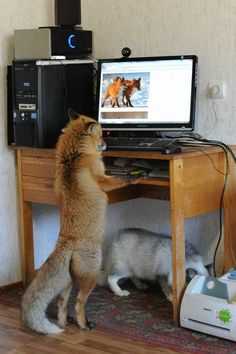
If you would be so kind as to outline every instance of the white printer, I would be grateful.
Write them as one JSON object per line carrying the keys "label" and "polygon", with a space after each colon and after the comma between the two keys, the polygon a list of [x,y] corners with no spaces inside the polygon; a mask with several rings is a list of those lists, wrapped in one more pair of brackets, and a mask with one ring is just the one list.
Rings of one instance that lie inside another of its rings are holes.
{"label": "white printer", "polygon": [[220,278],[216,278],[211,276],[204,276],[196,275],[191,281],[187,287],[183,297],[180,312],[180,325],[187,328],[234,341],[236,341],[236,270],[232,269]]}

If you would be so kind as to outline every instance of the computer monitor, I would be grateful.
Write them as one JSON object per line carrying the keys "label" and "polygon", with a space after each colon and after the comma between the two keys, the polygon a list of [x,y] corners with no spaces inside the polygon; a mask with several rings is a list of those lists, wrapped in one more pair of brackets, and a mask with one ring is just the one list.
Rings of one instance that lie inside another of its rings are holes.
{"label": "computer monitor", "polygon": [[104,131],[129,131],[133,132],[138,131],[189,131],[194,130],[197,80],[197,56],[193,55],[183,55],[179,56],[147,57],[132,58],[104,59],[98,60],[98,120]]}

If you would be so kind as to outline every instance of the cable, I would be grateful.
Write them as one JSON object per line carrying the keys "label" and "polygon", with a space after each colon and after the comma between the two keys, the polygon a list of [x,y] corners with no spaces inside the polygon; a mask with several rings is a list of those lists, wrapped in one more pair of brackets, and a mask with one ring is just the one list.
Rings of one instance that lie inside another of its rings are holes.
{"label": "cable", "polygon": [[[216,276],[216,271],[215,267],[216,261],[216,255],[222,238],[223,212],[223,202],[224,194],[226,189],[229,173],[230,175],[230,168],[228,154],[229,153],[233,159],[233,160],[236,165],[236,158],[233,152],[229,146],[220,141],[210,140],[202,138],[195,138],[194,136],[190,137],[179,139],[179,144],[185,146],[190,146],[195,148],[199,150],[205,154],[211,161],[215,170],[225,176],[224,183],[220,199],[219,211],[220,215],[219,222],[220,231],[217,243],[215,249],[213,257],[213,268],[214,276]],[[215,165],[213,160],[209,154],[200,147],[207,146],[218,146],[222,148],[224,152],[226,160],[226,171],[224,172],[220,171]],[[235,265],[236,261],[231,247],[231,254],[233,258]]]}
{"label": "cable", "polygon": [[222,230],[223,222],[222,224],[223,214],[223,201],[224,195],[226,188],[228,178],[230,171],[228,157],[227,151],[225,154],[226,160],[226,171],[223,188],[221,195],[220,201],[219,218],[220,223],[219,228],[220,226],[220,231],[217,244],[216,245],[214,254],[213,259],[213,271],[215,277],[216,275],[216,256],[222,237]]}
{"label": "cable", "polygon": [[[210,140],[203,138],[199,138],[201,137],[195,138],[194,136],[190,138],[188,136],[188,139],[191,139],[186,143],[190,143],[194,141],[199,144],[204,143],[201,145],[209,145],[218,146],[229,152],[233,159],[235,164],[236,164],[236,158],[233,151],[231,149],[228,145],[220,141],[214,140]],[[181,139],[179,142],[181,144],[183,143],[184,145],[184,140]],[[185,139],[184,136],[183,139]]]}

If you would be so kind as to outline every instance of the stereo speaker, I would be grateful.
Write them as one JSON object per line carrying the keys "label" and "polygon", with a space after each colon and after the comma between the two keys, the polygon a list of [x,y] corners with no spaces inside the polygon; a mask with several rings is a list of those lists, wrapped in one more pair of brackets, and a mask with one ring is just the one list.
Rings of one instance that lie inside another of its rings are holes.
{"label": "stereo speaker", "polygon": [[61,26],[69,26],[80,25],[81,23],[81,1],[79,0],[55,0],[55,24]]}

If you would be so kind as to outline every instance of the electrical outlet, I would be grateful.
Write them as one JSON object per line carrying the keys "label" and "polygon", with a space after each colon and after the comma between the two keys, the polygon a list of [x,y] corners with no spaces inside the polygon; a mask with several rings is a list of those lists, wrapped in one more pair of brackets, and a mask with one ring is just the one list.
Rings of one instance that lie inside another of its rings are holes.
{"label": "electrical outlet", "polygon": [[226,97],[226,93],[225,82],[223,81],[218,81],[220,82],[208,83],[207,90],[207,97],[211,99],[223,99]]}

